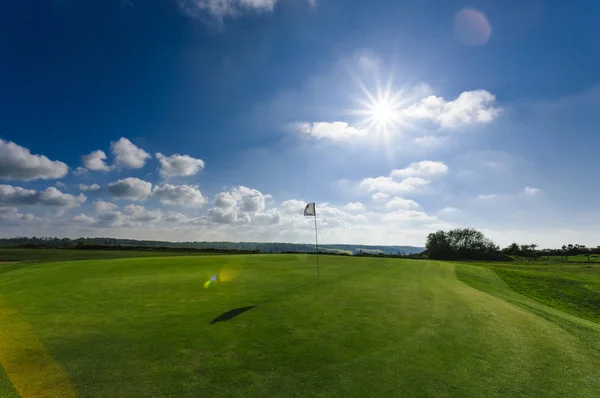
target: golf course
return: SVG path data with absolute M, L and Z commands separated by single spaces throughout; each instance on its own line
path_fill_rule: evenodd
M 308 254 L 159 256 L 131 258 L 74 259 L 0 264 L 0 397 L 268 397 L 471 396 L 544 396 L 591 397 L 600 393 L 600 311 L 593 301 L 561 305 L 558 299 L 544 299 L 544 289 L 527 286 L 532 293 L 511 284 L 520 268 L 496 270 L 494 264 L 340 256 L 320 256 L 320 278 L 316 278 L 316 256 Z M 572 265 L 573 276 L 584 272 L 585 284 L 598 297 L 598 269 Z

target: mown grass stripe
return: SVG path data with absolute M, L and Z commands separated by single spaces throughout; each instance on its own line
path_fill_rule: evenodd
M 77 397 L 66 373 L 62 367 L 54 361 L 52 357 L 40 341 L 29 325 L 17 311 L 8 307 L 4 300 L 0 297 L 0 362 L 15 389 L 22 398 L 64 398 Z

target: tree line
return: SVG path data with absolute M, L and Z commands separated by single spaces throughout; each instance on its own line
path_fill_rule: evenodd
M 516 257 L 524 257 L 534 259 L 555 256 L 564 257 L 566 261 L 570 256 L 585 255 L 590 262 L 591 256 L 600 255 L 600 246 L 594 247 L 587 247 L 581 244 L 565 244 L 561 248 L 551 249 L 538 249 L 539 245 L 535 244 L 523 244 L 513 243 L 506 247 L 501 249 L 481 232 L 472 228 L 460 228 L 447 231 L 441 230 L 428 235 L 426 241 L 426 249 L 424 253 L 431 259 L 450 260 L 478 260 L 509 261 Z

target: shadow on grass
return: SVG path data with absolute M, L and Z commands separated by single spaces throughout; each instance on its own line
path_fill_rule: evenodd
M 219 322 L 223 322 L 229 320 L 250 310 L 275 299 L 291 292 L 295 290 L 313 283 L 317 281 L 317 278 L 306 283 L 301 284 L 264 300 L 255 305 L 251 306 L 237 308 L 227 311 L 211 321 L 210 324 L 214 324 Z

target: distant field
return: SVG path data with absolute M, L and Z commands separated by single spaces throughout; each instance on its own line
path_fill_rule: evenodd
M 564 256 L 546 256 L 542 255 L 535 261 L 542 262 L 546 262 L 546 261 L 554 263 L 571 263 L 569 262 L 578 263 L 585 263 L 589 262 L 596 263 L 600 263 L 600 255 L 595 255 L 590 255 L 589 261 L 587 256 L 585 255 L 568 256 L 566 260 Z
M 0 274 L 0 364 L 0 397 L 34 396 L 41 391 L 51 396 L 114 397 L 280 396 L 291 397 L 440 396 L 557 396 L 580 397 L 596 396 L 600 388 L 600 325 L 516 293 L 493 271 L 528 272 L 515 264 L 502 268 L 421 260 L 321 256 L 321 279 L 315 282 L 315 255 L 253 255 L 131 258 L 42 263 Z M 228 320 L 211 324 L 220 314 L 259 304 L 254 308 Z

